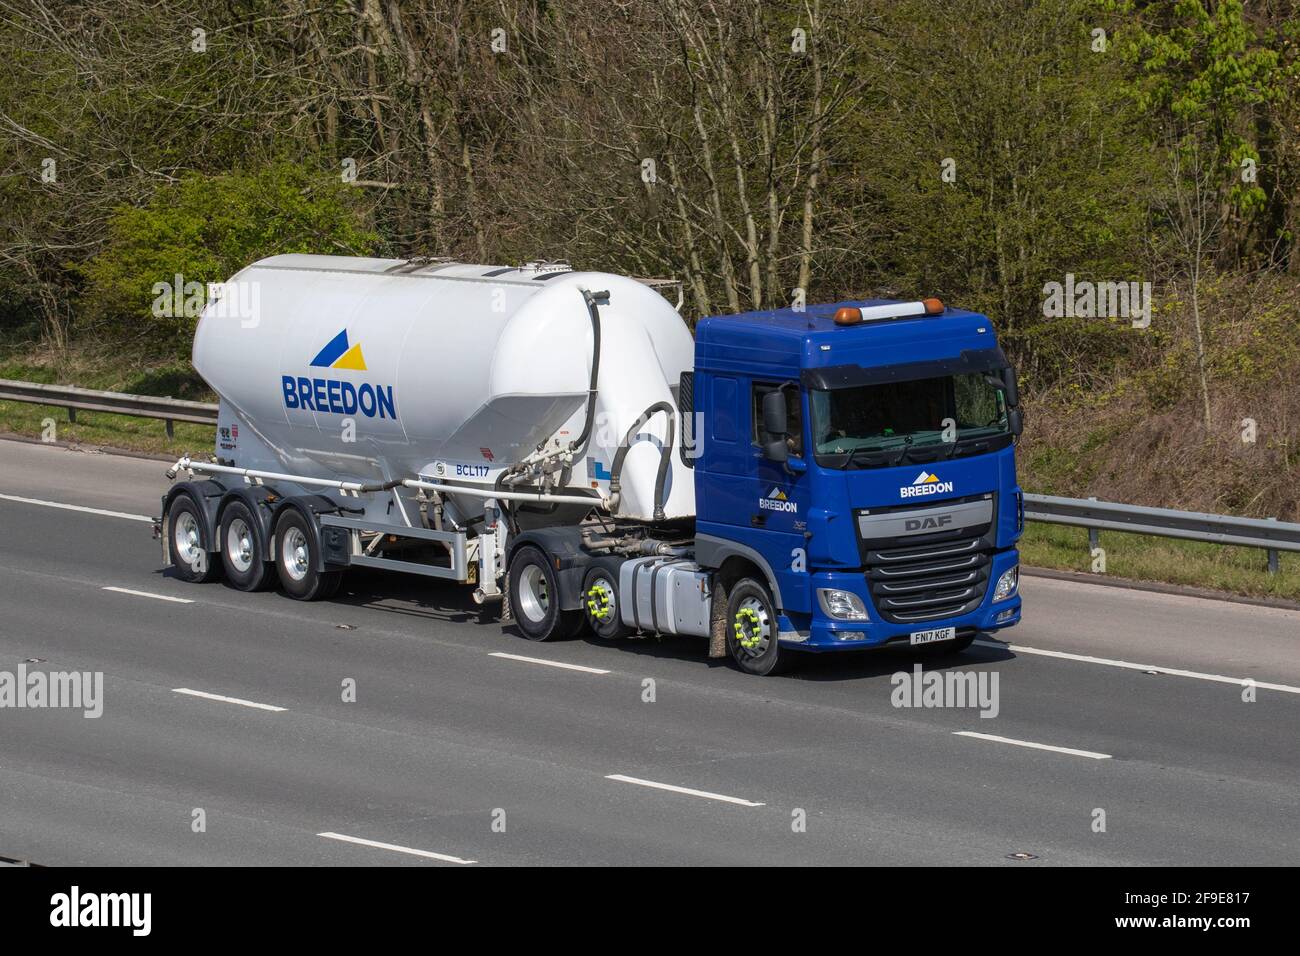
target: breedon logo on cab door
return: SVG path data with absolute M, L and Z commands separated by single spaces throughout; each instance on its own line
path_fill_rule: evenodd
M 900 496 L 904 498 L 912 498 L 953 492 L 954 486 L 952 481 L 942 481 L 935 475 L 926 471 L 922 471 L 912 484 L 900 488 Z
M 393 386 L 368 383 L 356 384 L 348 379 L 283 375 L 282 384 L 285 407 L 292 409 L 300 408 L 325 413 L 351 415 L 359 412 L 367 418 L 396 418 Z M 311 368 L 365 372 L 367 367 L 360 343 L 350 345 L 347 330 L 343 329 L 310 362 Z
M 759 499 L 759 506 L 761 510 L 767 510 L 794 513 L 798 514 L 798 506 L 796 502 L 789 500 L 785 492 L 775 485 L 767 496 Z

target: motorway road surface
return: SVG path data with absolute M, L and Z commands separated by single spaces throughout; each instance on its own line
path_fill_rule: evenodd
M 817 657 L 786 677 L 757 679 L 705 658 L 703 642 L 684 638 L 530 644 L 473 605 L 464 589 L 403 575 L 350 572 L 338 597 L 321 604 L 181 582 L 164 573 L 148 522 L 167 483 L 160 462 L 0 441 L 0 672 L 29 668 L 104 672 L 104 713 L 96 720 L 71 710 L 0 709 L 0 856 L 48 864 L 345 864 L 474 865 L 521 864 L 1295 864 L 1300 862 L 1300 612 L 1026 577 L 1024 623 L 961 654 L 928 659 L 926 668 L 998 676 L 998 716 L 984 719 L 976 708 L 895 708 L 891 674 L 913 667 L 907 653 Z M 1243 701 L 1245 678 L 1260 682 L 1253 702 Z

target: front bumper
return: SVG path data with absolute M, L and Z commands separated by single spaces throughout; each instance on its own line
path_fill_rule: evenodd
M 812 575 L 810 585 L 813 589 L 834 588 L 852 592 L 862 599 L 868 615 L 866 620 L 840 620 L 827 617 L 814 599 L 814 612 L 811 618 L 782 627 L 781 644 L 786 647 L 819 652 L 877 648 L 895 644 L 908 645 L 911 632 L 954 626 L 959 631 L 991 631 L 1013 626 L 1020 621 L 1021 600 L 1018 590 L 1009 598 L 994 603 L 992 599 L 995 583 L 1002 574 L 1019 563 L 1019 551 L 1013 548 L 993 555 L 986 592 L 980 606 L 961 616 L 909 624 L 897 624 L 884 621 L 874 607 L 862 572 L 822 572 Z

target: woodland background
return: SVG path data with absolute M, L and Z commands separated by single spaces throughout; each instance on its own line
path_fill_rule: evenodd
M 546 0 L 65 0 L 0 0 L 0 376 L 201 397 L 205 389 L 187 364 L 193 319 L 154 317 L 152 285 L 173 280 L 221 281 L 255 258 L 281 252 L 445 256 L 484 264 L 560 258 L 580 267 L 683 279 L 686 318 L 749 310 L 850 298 L 932 295 L 989 314 L 1020 368 L 1029 404 L 1022 479 L 1030 490 L 1300 520 L 1300 12 L 1292 0 Z M 1044 318 L 1044 285 L 1070 273 L 1079 281 L 1151 281 L 1156 309 L 1147 330 L 1116 318 Z

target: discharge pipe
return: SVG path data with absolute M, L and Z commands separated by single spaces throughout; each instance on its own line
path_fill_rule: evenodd
M 650 406 L 628 431 L 615 456 L 611 468 L 610 491 L 610 513 L 617 511 L 621 487 L 621 473 L 625 459 L 634 437 L 653 415 L 661 411 L 666 415 L 666 431 L 656 478 L 654 496 L 654 521 L 665 521 L 664 498 L 664 488 L 675 439 L 674 409 L 667 401 L 660 401 Z
M 599 299 L 608 303 L 609 291 L 591 292 L 583 288 L 581 291 L 587 306 L 592 326 L 593 342 L 586 414 L 582 431 L 570 446 L 573 458 L 579 458 L 584 454 L 592 433 L 597 401 L 599 372 L 601 356 L 601 320 L 599 310 Z

